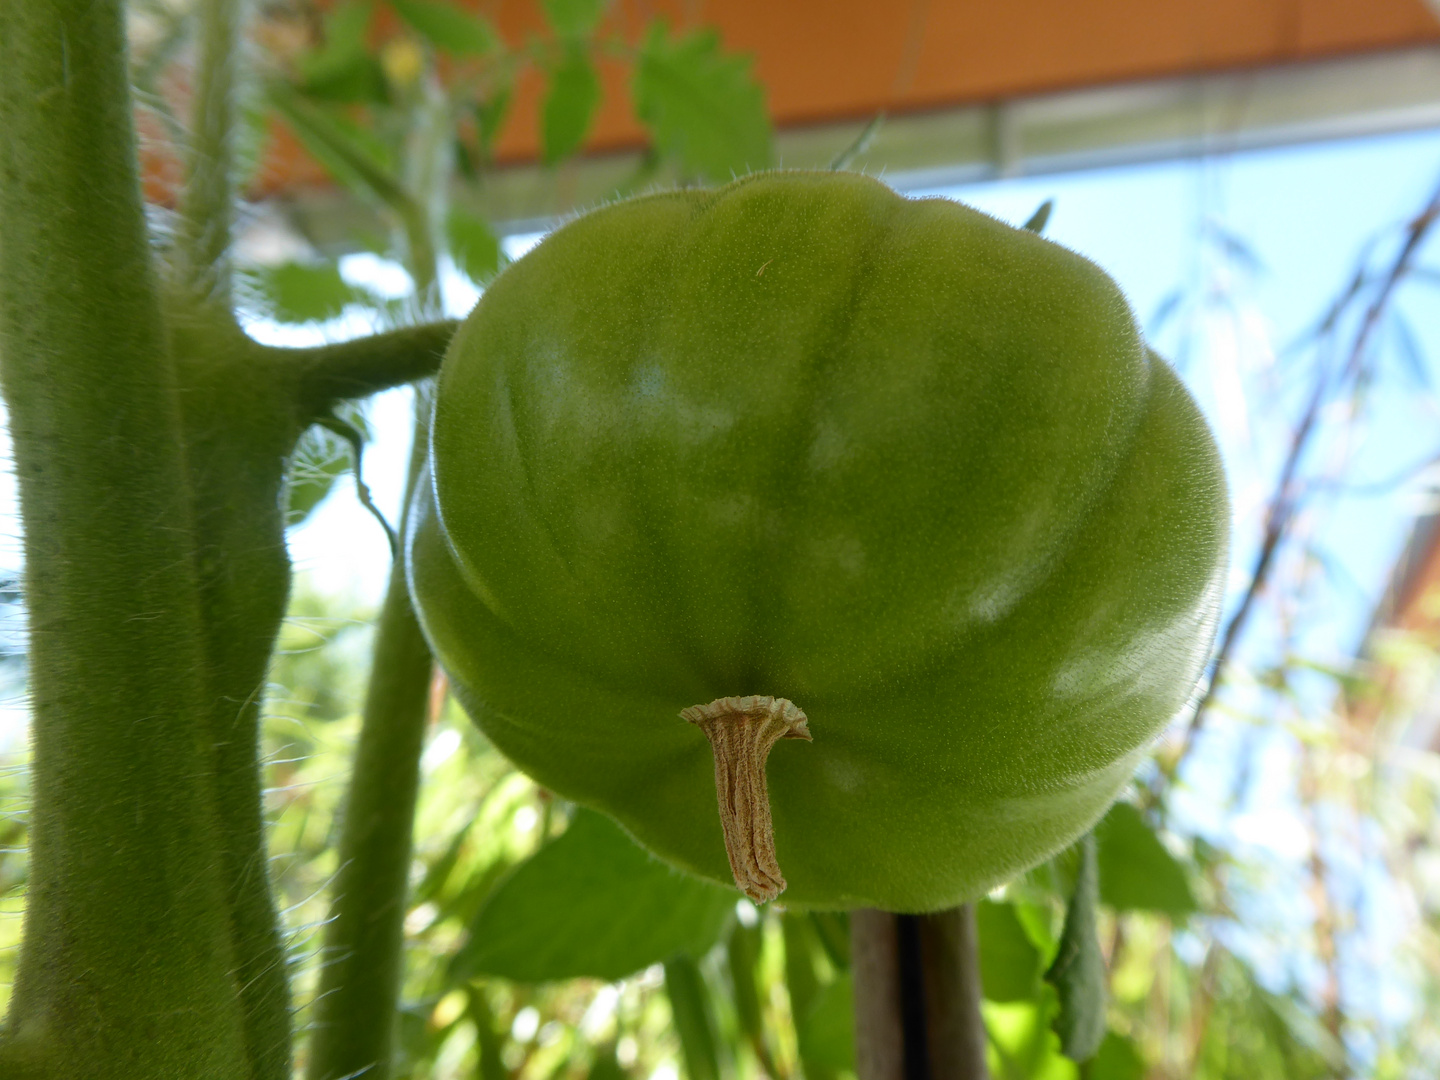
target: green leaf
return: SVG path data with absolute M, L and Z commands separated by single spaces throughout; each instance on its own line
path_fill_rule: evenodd
M 470 929 L 469 940 L 456 957 L 450 974 L 455 981 L 486 973 L 528 983 L 590 976 L 613 981 L 679 954 L 701 955 L 715 944 L 734 910 L 736 895 L 732 890 L 679 873 L 650 856 L 617 825 L 598 813 L 580 808 L 565 833 L 514 869 L 485 900 Z
M 1096 828 L 1101 901 L 1119 911 L 1140 910 L 1160 912 L 1178 920 L 1198 910 L 1184 867 L 1168 850 L 1145 821 L 1139 810 L 1131 804 L 1121 802 L 1115 804 Z
M 1062 1052 L 1074 1061 L 1084 1062 L 1095 1054 L 1105 1033 L 1106 971 L 1098 939 L 1096 922 L 1099 894 L 1096 844 L 1093 834 L 1087 834 L 1079 844 L 1080 858 L 1074 893 L 1068 905 L 1057 956 L 1045 977 L 1056 989 L 1061 1006 L 1052 1024 L 1060 1037 Z
M 807 1066 L 815 1065 L 837 1071 L 855 1072 L 855 1043 L 853 985 L 851 975 L 847 972 L 823 988 L 808 1012 L 797 1020 L 797 1037 L 800 1056 Z
M 1013 905 L 982 900 L 975 906 L 980 949 L 980 968 L 984 997 L 992 1001 L 1002 1002 L 1034 999 L 1039 989 L 1042 966 L 1042 958 Z
M 771 163 L 771 131 L 761 86 L 751 77 L 749 58 L 722 54 L 717 34 L 707 30 L 672 39 L 659 21 L 651 29 L 641 49 L 634 80 L 636 111 L 662 153 L 679 161 L 685 170 L 716 180 L 728 180 L 732 174 L 765 168 Z
M 338 316 L 346 305 L 366 301 L 371 294 L 347 284 L 342 277 L 337 262 L 317 263 L 290 262 L 249 272 L 248 276 L 259 294 L 260 307 L 277 322 L 294 324 L 326 320 Z
M 1144 1080 L 1146 1069 L 1145 1060 L 1132 1040 L 1112 1031 L 1107 1033 L 1085 1075 L 1086 1080 Z
M 499 36 L 490 22 L 478 14 L 464 10 L 443 0 L 390 0 L 391 5 L 408 25 L 438 48 L 457 56 L 482 56 L 497 51 L 501 44 Z
M 570 48 L 562 64 L 550 72 L 550 86 L 543 106 L 542 123 L 543 156 L 546 164 L 554 164 L 570 156 L 580 148 L 600 100 L 600 86 L 598 77 L 588 56 L 582 48 Z
M 457 265 L 473 283 L 483 284 L 489 281 L 502 264 L 502 252 L 499 242 L 484 219 L 456 208 L 448 215 L 446 226 L 450 251 Z
M 608 5 L 608 0 L 544 0 L 545 12 L 550 25 L 557 35 L 568 38 L 584 37 L 593 30 Z

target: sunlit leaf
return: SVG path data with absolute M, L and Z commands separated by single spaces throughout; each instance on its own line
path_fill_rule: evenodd
M 565 60 L 550 73 L 549 89 L 543 106 L 542 121 L 543 156 L 546 164 L 554 164 L 574 154 L 583 142 L 600 99 L 600 83 L 592 63 L 584 50 L 577 47 L 568 50 Z
M 1101 901 L 1119 910 L 1146 910 L 1159 912 L 1181 919 L 1196 910 L 1197 906 L 1185 869 L 1163 844 L 1133 805 L 1121 802 L 1115 804 L 1096 828 Z
M 500 45 L 500 39 L 491 23 L 478 13 L 465 10 L 445 0 L 389 0 L 392 7 L 411 28 L 438 48 L 458 56 L 482 56 L 496 51 Z
M 1069 902 L 1056 958 L 1044 978 L 1056 988 L 1061 1006 L 1052 1024 L 1060 1038 L 1062 1052 L 1074 1061 L 1083 1062 L 1092 1057 L 1098 1048 L 1106 1030 L 1106 970 L 1097 935 L 1096 921 L 1099 896 L 1096 845 L 1093 834 L 1089 834 L 1078 844 L 1080 857 L 1074 893 Z
M 471 281 L 480 284 L 487 283 L 501 265 L 502 251 L 498 240 L 483 218 L 455 208 L 447 217 L 447 236 L 451 252 L 457 265 Z
M 583 37 L 593 30 L 608 5 L 607 0 L 544 0 L 544 7 L 547 18 L 553 30 L 562 37 Z
M 491 892 L 471 926 L 469 940 L 456 957 L 451 974 L 456 980 L 488 973 L 527 983 L 587 976 L 614 981 L 678 954 L 701 955 L 716 943 L 734 909 L 736 895 L 732 890 L 681 874 L 653 858 L 613 822 L 596 812 L 580 809 L 564 834 L 520 865 Z
M 1032 1000 L 1039 990 L 1042 966 L 1041 954 L 1032 941 L 1012 904 L 981 900 L 975 907 L 980 949 L 980 969 L 984 997 L 993 1001 Z
M 731 175 L 767 167 L 771 161 L 771 128 L 765 108 L 763 88 L 750 76 L 750 58 L 723 54 L 717 34 L 706 30 L 671 39 L 663 23 L 654 24 L 642 46 L 634 77 L 635 109 L 662 153 L 677 160 L 685 170 L 716 180 L 728 180 Z

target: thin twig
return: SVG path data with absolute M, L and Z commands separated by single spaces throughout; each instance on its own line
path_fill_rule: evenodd
M 1275 492 L 1267 508 L 1264 533 L 1246 591 L 1225 629 L 1211 666 L 1210 679 L 1188 725 L 1179 754 L 1163 776 L 1173 780 L 1191 752 L 1240 637 L 1252 613 L 1256 599 L 1267 586 L 1277 552 L 1286 537 L 1300 499 L 1295 475 L 1315 430 L 1315 425 L 1332 389 L 1329 367 L 1323 364 L 1300 424 L 1295 431 Z M 1440 214 L 1440 186 L 1436 187 L 1423 210 L 1408 224 L 1404 242 L 1366 310 L 1336 385 L 1344 385 L 1360 375 L 1370 341 L 1395 291 L 1412 266 L 1416 253 Z M 1324 322 L 1326 332 L 1332 334 L 1341 314 L 1339 305 L 1330 310 Z M 1353 283 L 1344 296 L 1346 304 L 1358 295 L 1359 290 Z M 1364 281 L 1363 274 L 1356 274 L 1355 282 Z

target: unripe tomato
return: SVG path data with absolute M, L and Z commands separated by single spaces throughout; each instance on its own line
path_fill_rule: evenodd
M 666 860 L 768 899 L 788 882 L 787 903 L 925 912 L 977 896 L 1068 844 L 1104 812 L 1153 737 L 1192 692 L 1214 633 L 1226 554 L 1227 505 L 1221 465 L 1203 418 L 1170 367 L 1145 349 L 1123 296 L 1103 272 L 1073 252 L 948 200 L 910 200 L 856 174 L 777 173 L 748 177 L 715 191 L 682 190 L 609 205 L 563 227 L 498 278 L 457 333 L 439 377 L 431 450 L 432 478 L 412 507 L 409 570 L 421 622 L 460 699 L 497 747 L 546 787 L 610 814 Z

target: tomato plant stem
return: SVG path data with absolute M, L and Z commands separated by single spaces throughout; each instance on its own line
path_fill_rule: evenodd
M 236 70 L 241 57 L 240 40 L 244 0 L 204 0 L 198 6 L 199 60 L 195 72 L 196 84 L 191 103 L 190 141 L 187 147 L 185 185 L 179 202 L 180 218 L 175 257 L 178 283 L 195 297 L 208 302 L 221 312 L 230 313 L 230 231 L 234 213 L 233 198 Z
M 986 1035 L 980 1011 L 981 990 L 978 963 L 978 941 L 973 906 L 964 905 L 923 916 L 898 915 L 868 908 L 851 912 L 852 958 L 856 1015 L 856 1063 L 859 1080 L 987 1080 Z
M 441 320 L 313 348 L 273 350 L 279 362 L 295 366 L 301 406 L 307 416 L 316 417 L 326 412 L 341 400 L 363 397 L 378 391 L 433 375 L 438 370 L 441 359 L 458 324 L 455 320 Z
M 150 255 L 136 167 L 125 54 L 123 5 L 117 0 L 37 0 L 8 6 L 0 26 L 0 347 L 25 529 L 26 595 L 32 630 L 29 660 L 34 788 L 25 937 L 0 1058 L 0 1073 L 51 1076 L 252 1078 L 224 888 L 213 757 L 205 703 L 202 610 L 177 389 Z
M 380 1080 L 388 1077 L 403 969 L 403 930 L 414 818 L 432 660 L 410 602 L 402 558 L 395 559 L 377 628 L 368 690 L 339 844 L 340 862 L 325 939 L 321 983 L 318 991 L 308 1073 L 310 1080 L 332 1080 L 361 1074 Z M 428 439 L 428 396 L 417 395 L 415 430 L 405 494 L 406 505 L 422 471 Z

